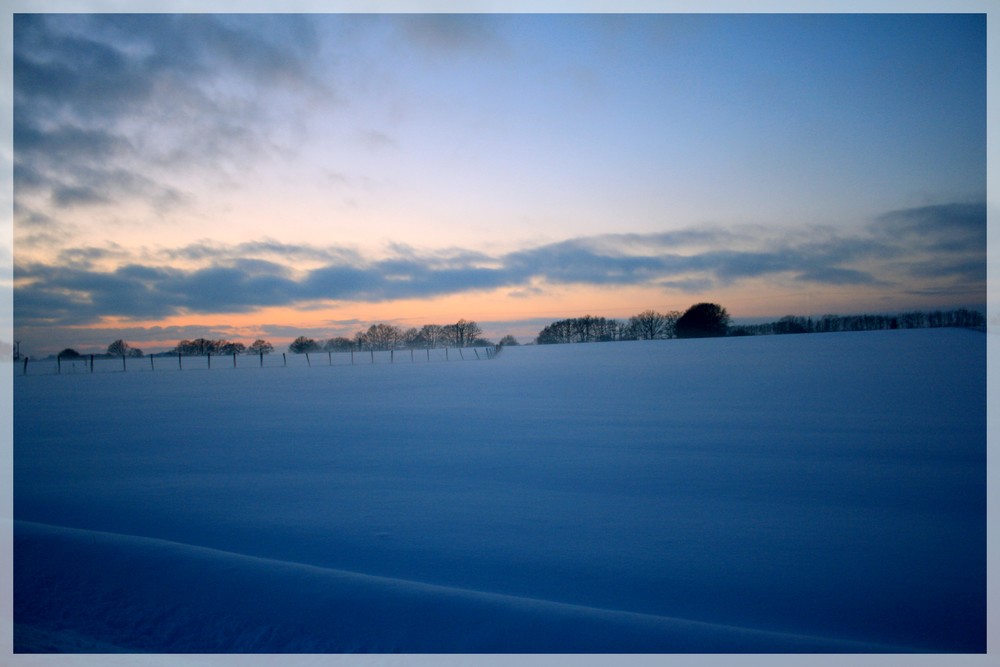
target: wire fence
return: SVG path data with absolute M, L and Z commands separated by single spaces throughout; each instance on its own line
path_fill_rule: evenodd
M 279 353 L 200 355 L 164 354 L 111 357 L 104 355 L 88 355 L 35 360 L 26 358 L 15 362 L 15 373 L 22 375 L 78 374 L 128 372 L 174 372 L 206 370 L 349 366 L 354 365 L 440 363 L 466 361 L 483 361 L 493 359 L 500 352 L 500 346 L 481 346 L 479 347 L 388 350 L 359 350 L 340 352 Z

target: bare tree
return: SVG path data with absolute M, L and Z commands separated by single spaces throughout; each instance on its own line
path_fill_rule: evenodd
M 318 351 L 320 348 L 319 344 L 313 339 L 303 336 L 298 336 L 289 346 L 289 351 L 293 353 L 298 354 Z
M 642 340 L 648 340 L 670 338 L 675 335 L 674 328 L 680 314 L 673 311 L 666 314 L 651 310 L 647 310 L 629 318 L 629 325 L 635 338 Z
M 248 347 L 248 353 L 259 354 L 266 354 L 273 352 L 274 348 L 272 344 L 262 339 L 257 339 Z
M 390 324 L 378 323 L 380 324 L 371 325 L 367 331 L 363 333 L 363 338 L 367 347 L 376 350 L 390 350 L 395 348 L 397 344 L 402 338 L 403 333 L 400 328 Z
M 335 337 L 325 342 L 323 346 L 323 350 L 332 352 L 349 351 L 354 349 L 355 344 L 353 340 L 345 337 Z
M 434 348 L 443 344 L 445 339 L 445 333 L 444 328 L 440 325 L 431 324 L 422 326 L 420 330 L 420 337 L 425 347 Z
M 482 335 L 482 331 L 476 322 L 461 319 L 453 325 L 455 338 L 455 343 L 457 347 L 464 347 L 471 344 L 476 339 Z
M 419 330 L 415 328 L 410 328 L 403 332 L 402 331 L 401 340 L 406 348 L 413 349 L 424 346 Z
M 227 355 L 240 354 L 244 353 L 247 349 L 246 345 L 240 342 L 226 341 L 220 341 L 220 344 L 217 349 L 218 353 Z

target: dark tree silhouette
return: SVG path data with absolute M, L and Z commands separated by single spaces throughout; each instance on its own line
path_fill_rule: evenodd
M 141 349 L 131 347 L 128 343 L 121 339 L 118 339 L 109 345 L 107 349 L 107 354 L 115 356 L 139 357 L 144 356 Z
M 379 324 L 371 325 L 367 331 L 356 334 L 356 339 L 360 342 L 363 347 L 374 350 L 388 350 L 395 349 L 398 342 L 402 340 L 403 332 L 398 326 L 380 323 Z
M 350 351 L 354 349 L 355 345 L 354 340 L 344 337 L 336 337 L 326 341 L 323 346 L 324 350 L 332 352 Z
M 642 340 L 649 340 L 675 337 L 675 327 L 681 313 L 672 310 L 666 314 L 651 310 L 647 310 L 629 318 L 629 326 L 632 337 Z
M 454 342 L 457 347 L 465 347 L 473 343 L 473 341 L 482 335 L 482 330 L 475 321 L 468 321 L 464 319 L 460 319 L 457 323 L 451 325 L 454 337 Z
M 67 348 L 58 353 L 57 357 L 64 359 L 73 359 L 81 357 L 80 353 L 74 349 L 70 348 Z
M 560 320 L 547 325 L 539 334 L 536 339 L 537 344 L 551 344 L 622 340 L 632 334 L 629 328 L 616 320 L 587 315 L 583 317 Z
M 211 353 L 216 352 L 216 346 L 215 342 L 204 338 L 199 338 L 192 340 L 184 340 L 180 341 L 175 349 L 176 352 L 187 356 L 204 356 Z
M 421 326 L 419 334 L 421 340 L 424 346 L 428 348 L 435 348 L 445 343 L 446 338 L 444 329 L 441 325 L 430 324 Z
M 718 304 L 708 303 L 700 303 L 692 306 L 676 321 L 675 328 L 677 337 L 682 338 L 725 336 L 728 330 L 730 318 L 726 310 Z
M 248 352 L 255 354 L 266 354 L 273 352 L 274 348 L 272 344 L 262 339 L 256 339 L 248 348 Z
M 293 341 L 289 346 L 289 351 L 296 354 L 314 352 L 320 350 L 320 346 L 315 340 L 304 336 L 300 336 Z
M 219 354 L 224 354 L 228 355 L 237 354 L 241 354 L 247 351 L 247 347 L 242 342 L 220 341 L 220 344 L 217 349 Z

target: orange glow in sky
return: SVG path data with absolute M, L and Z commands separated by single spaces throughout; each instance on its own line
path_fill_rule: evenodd
M 373 14 L 17 14 L 14 18 L 14 334 L 29 354 L 54 353 L 66 347 L 101 348 L 120 336 L 150 351 L 196 337 L 283 340 L 349 335 L 378 321 L 406 327 L 476 319 L 494 339 L 511 332 L 527 342 L 549 321 L 588 314 L 624 319 L 643 310 L 682 310 L 703 300 L 722 304 L 734 318 L 986 306 L 986 20 L 982 14 Z

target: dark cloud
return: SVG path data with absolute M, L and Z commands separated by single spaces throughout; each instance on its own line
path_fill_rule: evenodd
M 543 277 L 552 283 L 581 283 L 602 285 L 619 284 L 632 284 L 646 282 L 658 274 L 675 269 L 681 269 L 686 260 L 673 256 L 636 256 L 596 249 L 591 239 L 579 239 L 557 243 L 523 251 L 513 252 L 502 259 L 510 274 L 524 280 L 533 277 Z
M 20 195 L 40 190 L 57 207 L 120 203 L 127 200 L 144 201 L 155 209 L 184 201 L 184 194 L 171 184 L 171 170 L 220 170 L 231 161 L 272 148 L 275 128 L 291 123 L 291 116 L 269 117 L 258 102 L 280 92 L 294 91 L 303 101 L 328 93 L 313 70 L 317 41 L 303 16 L 262 16 L 127 14 L 17 14 L 14 18 L 14 47 L 13 62 L 15 181 Z
M 61 185 L 54 185 L 51 197 L 53 203 L 60 208 L 66 208 L 87 205 L 105 204 L 111 201 L 111 197 L 96 189 L 85 186 Z
M 536 293 L 547 285 L 648 285 L 695 294 L 753 279 L 773 279 L 813 286 L 877 287 L 902 291 L 943 290 L 958 293 L 985 292 L 985 241 L 978 236 L 985 209 L 944 206 L 895 212 L 877 219 L 871 233 L 843 237 L 828 232 L 790 237 L 758 231 L 751 247 L 747 237 L 707 230 L 645 235 L 612 235 L 573 239 L 493 256 L 456 247 L 427 253 L 402 245 L 390 246 L 390 257 L 372 260 L 351 249 L 311 247 L 268 240 L 225 246 L 203 242 L 165 252 L 160 264 L 132 262 L 113 270 L 95 268 L 104 260 L 121 260 L 121 248 L 83 248 L 62 254 L 59 265 L 15 265 L 15 320 L 25 324 L 49 321 L 80 324 L 98 322 L 101 317 L 159 317 L 186 312 L 208 313 L 247 312 L 268 306 L 293 305 L 305 309 L 327 301 L 386 301 L 507 288 L 512 295 Z M 179 269 L 169 264 L 179 258 L 202 263 L 199 268 Z M 300 268 L 307 261 L 314 268 Z
M 985 253 L 987 233 L 987 212 L 985 203 L 966 204 L 956 203 L 893 211 L 877 217 L 873 225 L 875 235 L 891 239 L 906 238 L 912 248 L 949 253 L 980 252 Z

